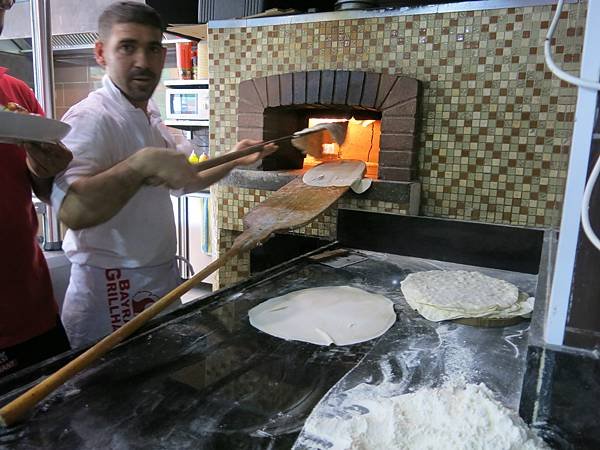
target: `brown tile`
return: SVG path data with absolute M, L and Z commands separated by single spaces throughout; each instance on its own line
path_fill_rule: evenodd
M 239 84 L 238 93 L 238 113 L 255 113 L 262 112 L 264 108 L 253 81 L 248 79 L 247 81 L 243 81 Z
M 407 101 L 396 106 L 387 109 L 382 112 L 382 121 L 388 117 L 401 116 L 405 116 L 414 117 L 417 111 L 417 99 L 415 98 Z
M 78 83 L 91 81 L 88 78 L 88 73 L 89 71 L 88 66 L 69 66 L 67 67 L 55 67 L 54 74 L 54 78 L 56 82 L 61 83 Z
M 399 117 L 387 116 L 383 121 L 382 119 L 381 128 L 381 133 L 396 133 L 400 134 L 407 133 L 414 134 L 415 128 L 416 119 L 409 117 Z
M 68 108 L 60 107 L 55 107 L 55 118 L 60 119 L 61 119 L 68 110 Z
M 243 128 L 258 128 L 262 129 L 264 124 L 264 116 L 262 111 L 259 113 L 238 113 L 238 127 Z
M 249 139 L 263 141 L 263 132 L 262 128 L 242 128 L 238 127 L 237 136 L 237 140 Z
M 381 132 L 380 141 L 380 147 L 381 151 L 390 150 L 399 150 L 412 151 L 414 147 L 415 143 L 415 139 L 413 135 L 394 134 Z
M 293 75 L 293 103 L 298 105 L 307 103 L 306 96 L 306 92 L 307 76 L 306 72 L 294 72 Z
M 280 85 L 281 105 L 289 105 L 293 104 L 293 73 L 287 73 L 279 76 L 280 80 Z
M 280 89 L 280 80 L 278 75 L 274 75 L 267 77 L 267 97 L 268 99 L 267 106 L 272 107 L 281 106 Z
M 335 72 L 331 70 L 326 70 L 321 72 L 320 92 L 319 99 L 320 104 L 328 105 L 332 104 L 333 97 L 333 93 L 335 77 Z
M 335 71 L 335 73 L 333 99 L 333 104 L 346 104 L 347 98 L 350 75 L 350 71 Z
M 89 83 L 65 83 L 63 91 L 64 99 L 64 106 L 68 108 L 72 106 L 82 100 L 86 98 L 88 94 L 94 90 L 93 84 Z
M 381 105 L 383 104 L 387 97 L 390 91 L 398 78 L 397 76 L 385 74 L 381 74 L 381 75 L 377 97 L 375 104 L 376 109 L 381 109 Z
M 348 94 L 346 103 L 349 105 L 359 105 L 360 103 L 365 77 L 365 73 L 361 71 L 350 71 L 350 77 L 348 89 Z
M 384 167 L 380 165 L 379 167 L 378 174 L 379 179 L 385 180 L 398 181 L 410 181 L 416 177 L 416 172 L 414 169 L 404 168 L 388 167 Z
M 255 78 L 254 81 L 255 87 L 260 99 L 262 104 L 265 108 L 268 104 L 267 87 L 266 77 L 258 77 L 260 78 Z
M 311 104 L 315 104 L 319 103 L 320 89 L 321 75 L 321 71 L 312 71 L 307 73 L 307 84 L 306 103 Z
M 385 167 L 397 167 L 410 168 L 414 167 L 417 159 L 417 153 L 414 151 L 385 151 L 381 150 L 379 154 L 379 164 Z
M 370 108 L 374 108 L 376 103 L 378 88 L 379 90 L 380 77 L 381 77 L 379 73 L 368 72 L 365 74 L 365 78 L 363 90 L 360 102 L 360 105 L 366 107 Z

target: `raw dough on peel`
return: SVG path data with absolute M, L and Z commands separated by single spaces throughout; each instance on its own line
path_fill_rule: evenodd
M 353 160 L 336 160 L 322 163 L 306 172 L 303 177 L 303 181 L 306 185 L 321 187 L 329 187 L 333 186 L 338 187 L 350 186 L 358 180 L 361 180 L 366 170 L 366 165 L 363 161 Z
M 249 311 L 250 323 L 256 328 L 271 335 L 288 340 L 296 340 L 321 345 L 349 345 L 369 340 L 381 336 L 392 326 L 396 319 L 392 301 L 383 296 L 348 286 L 331 286 L 299 290 L 263 302 Z
M 351 186 L 351 190 L 357 194 L 361 194 L 365 192 L 370 188 L 372 184 L 372 180 L 369 178 L 363 178 L 363 179 L 355 181 Z
M 443 271 L 437 270 L 410 274 L 401 284 L 401 289 L 409 305 L 427 319 L 434 321 L 449 320 L 457 318 L 475 318 L 479 317 L 494 318 L 508 318 L 529 314 L 533 308 L 533 300 L 525 298 L 520 298 L 518 288 L 511 283 L 484 275 L 478 272 L 456 271 Z

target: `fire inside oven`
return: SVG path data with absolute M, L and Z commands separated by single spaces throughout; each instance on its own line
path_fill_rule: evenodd
M 324 161 L 340 159 L 363 160 L 367 166 L 366 177 L 378 179 L 378 171 L 381 129 L 381 115 L 380 111 L 360 110 L 355 109 L 343 111 L 332 109 L 320 110 L 316 108 L 286 108 L 278 107 L 265 109 L 263 136 L 265 140 L 272 139 L 291 134 L 296 131 L 308 127 L 312 127 L 321 123 L 347 121 L 348 125 L 345 141 L 340 145 L 336 143 L 327 143 L 323 145 L 321 158 L 317 159 L 309 155 L 304 156 L 289 144 L 280 145 L 280 150 L 263 160 L 262 166 L 263 170 L 289 170 L 300 169 L 307 170 Z
M 307 154 L 304 160 L 303 168 L 308 169 L 326 160 L 345 159 L 361 160 L 365 162 L 367 166 L 367 177 L 376 179 L 379 157 L 380 139 L 381 121 L 377 119 L 358 119 L 351 117 L 350 119 L 326 118 L 309 118 L 308 126 L 311 127 L 321 123 L 344 121 L 348 121 L 348 125 L 346 138 L 343 144 L 331 143 L 323 144 L 322 156 L 319 160 Z

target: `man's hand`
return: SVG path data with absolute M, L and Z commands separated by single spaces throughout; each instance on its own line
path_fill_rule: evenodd
M 278 146 L 274 144 L 269 144 L 260 152 L 254 153 L 245 157 L 236 160 L 236 165 L 249 165 L 271 154 L 277 150 Z M 255 145 L 261 142 L 247 139 L 246 139 L 237 143 L 234 147 L 232 151 L 241 150 L 254 145 Z
M 144 184 L 156 186 L 163 185 L 171 189 L 180 189 L 196 181 L 197 172 L 188 161 L 186 155 L 172 149 L 148 147 L 140 150 L 127 160 L 130 167 L 143 178 Z
M 32 174 L 37 177 L 43 179 L 52 177 L 65 169 L 73 157 L 71 152 L 61 143 L 52 144 L 40 143 L 26 143 L 25 147 L 27 154 L 27 165 Z

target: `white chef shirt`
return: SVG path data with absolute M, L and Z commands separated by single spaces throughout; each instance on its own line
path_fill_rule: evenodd
M 109 78 L 106 74 L 103 79 L 103 87 L 93 92 L 85 99 L 68 110 L 62 120 L 72 126 L 71 130 L 63 142 L 73 153 L 73 159 L 65 171 L 55 178 L 51 203 L 57 212 L 72 182 L 82 176 L 91 176 L 106 170 L 145 147 L 175 147 L 175 143 L 162 122 L 156 106 L 150 101 L 148 109 L 149 117 L 139 108 L 134 107 Z M 68 259 L 73 263 L 105 268 L 133 268 L 159 265 L 173 259 L 176 253 L 176 233 L 172 205 L 168 189 L 161 187 L 143 186 L 113 218 L 99 225 L 79 230 L 68 230 L 64 239 L 63 248 Z

